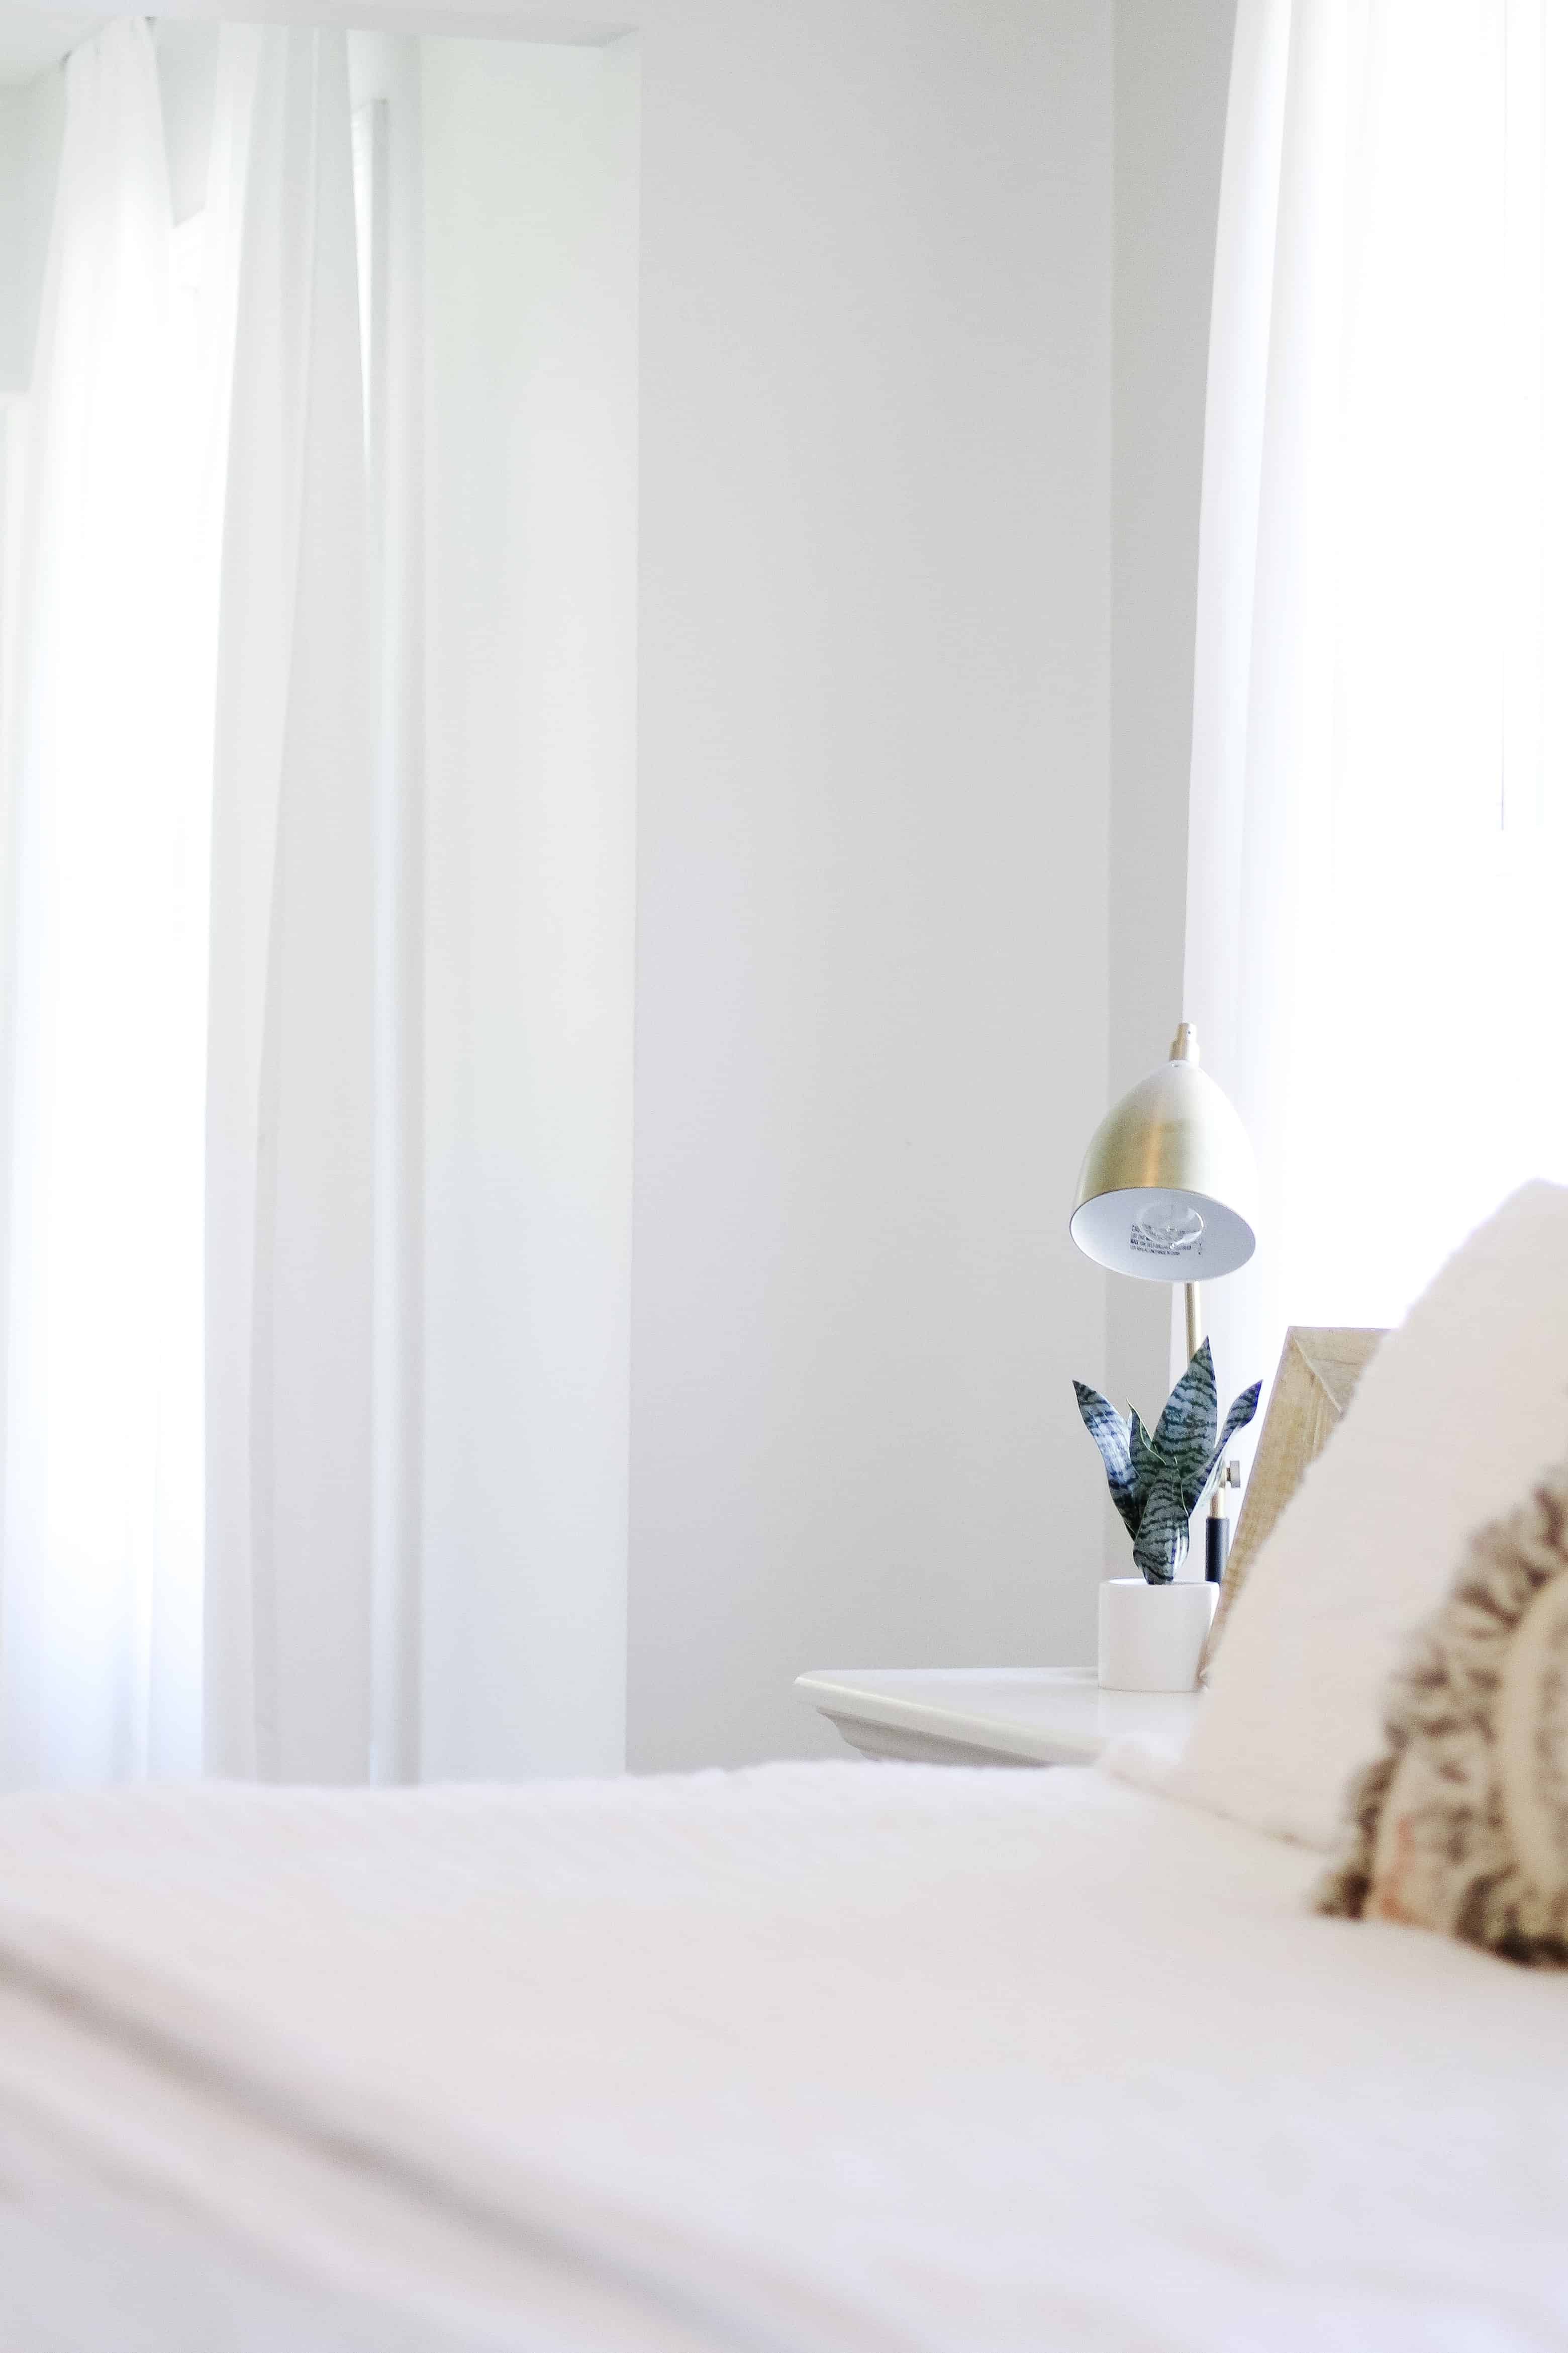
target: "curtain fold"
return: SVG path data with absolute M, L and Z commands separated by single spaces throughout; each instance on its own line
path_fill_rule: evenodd
M 1240 0 L 1216 250 L 1203 488 L 1184 1007 L 1258 1143 L 1262 1187 L 1258 1253 L 1251 1267 L 1207 1294 L 1216 1355 L 1229 1386 L 1272 1369 L 1286 1323 L 1392 1323 L 1472 1225 L 1523 1176 L 1568 1174 L 1568 1112 L 1550 1077 L 1565 963 L 1556 902 L 1568 806 L 1568 704 L 1558 651 L 1568 618 L 1568 177 L 1550 132 L 1568 106 L 1568 53 L 1561 13 L 1524 0 Z
M 201 962 L 205 929 L 204 791 L 179 689 L 198 563 L 190 498 L 175 463 L 191 422 L 175 359 L 170 276 L 172 227 L 156 78 L 146 24 L 115 23 L 68 61 L 64 138 L 21 480 L 9 817 L 5 1338 L 4 1558 L 0 1601 L 0 1772 L 7 1782 L 89 1779 L 198 1765 L 201 1539 Z
M 5 1296 L 4 1577 L 0 1577 L 0 1772 L 8 1781 L 89 1780 L 199 1769 L 310 1780 L 362 1780 L 373 1770 L 373 1282 L 376 1219 L 374 693 L 364 402 L 346 36 L 248 26 L 222 32 L 205 216 L 175 238 L 152 32 L 132 19 L 85 42 L 68 62 L 65 128 L 34 385 L 6 438 L 23 438 L 11 636 Z
M 422 45 L 411 37 L 362 37 L 359 55 L 370 89 L 354 111 L 377 656 L 374 800 L 376 849 L 376 1262 L 374 1289 L 374 1754 L 378 1778 L 416 1780 L 422 1761 L 421 1669 L 424 1478 L 424 1065 L 426 633 L 425 219 Z
M 324 1781 L 365 1778 L 371 1765 L 375 871 L 368 508 L 346 37 L 338 31 L 226 29 L 220 71 L 221 151 L 243 157 L 214 776 L 207 1116 L 206 1763 L 223 1772 Z

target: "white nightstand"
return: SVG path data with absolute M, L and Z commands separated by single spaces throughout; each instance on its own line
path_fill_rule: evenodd
M 1101 1690 L 1093 1673 L 1062 1669 L 816 1671 L 797 1678 L 794 1688 L 805 1702 L 830 1720 L 848 1744 L 868 1757 L 925 1762 L 1037 1767 L 1092 1762 L 1110 1740 L 1128 1733 L 1146 1733 L 1163 1744 L 1179 1744 L 1200 1700 L 1199 1694 L 1141 1694 Z

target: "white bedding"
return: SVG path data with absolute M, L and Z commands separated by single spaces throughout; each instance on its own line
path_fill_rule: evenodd
M 104 2308 L 200 2293 L 234 2322 L 188 2334 L 206 2353 L 647 2348 L 931 2348 L 931 2353 L 1241 2352 L 1494 2353 L 1568 2345 L 1568 1986 L 1407 1930 L 1314 1920 L 1300 1908 L 1317 1858 L 1100 1776 L 843 1765 L 529 1789 L 349 1794 L 211 1788 L 0 1799 L 0 2346 L 120 2351 L 120 2339 L 34 2324 L 51 2246 L 108 2245 L 131 2284 Z M 187 2339 L 153 2324 L 123 2343 L 181 2353 Z

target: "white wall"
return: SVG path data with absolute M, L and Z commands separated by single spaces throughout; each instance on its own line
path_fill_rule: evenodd
M 1110 1093 L 1119 1095 L 1167 1053 L 1182 1009 L 1186 834 L 1198 523 L 1209 311 L 1235 0 L 1115 0 L 1114 298 L 1110 532 L 1112 620 L 1110 726 Z M 1156 1411 L 1172 1381 L 1170 1293 L 1165 1286 L 1122 1281 L 1110 1285 L 1104 1385 L 1111 1395 Z M 1107 1504 L 1102 1510 L 1108 1573 L 1125 1573 L 1126 1535 Z
M 633 985 L 637 174 L 635 57 L 628 50 L 430 40 L 423 47 L 429 637 L 425 775 L 422 1773 L 429 1778 L 617 1769 L 624 1755 Z
M 1064 1232 L 1072 1175 L 1106 1085 L 1110 11 L 1100 0 L 647 0 L 637 10 L 642 89 L 637 950 L 627 1753 L 637 1767 L 724 1761 L 833 1746 L 787 1687 L 811 1663 L 1089 1657 L 1101 1504 L 1067 1384 L 1103 1355 L 1104 1287 Z M 536 28 L 595 30 L 595 10 L 567 2 Z M 496 1653 L 499 1711 L 512 1653 Z
M 22 282 L 29 242 L 25 227 L 24 136 L 28 95 L 26 89 L 0 88 L 0 395 L 25 387 L 27 374 Z
M 809 1665 L 1088 1658 L 1100 1514 L 1068 1382 L 1102 1353 L 1102 1283 L 1066 1240 L 1069 1187 L 1105 1086 L 1110 10 L 1092 0 L 717 1 L 669 11 L 644 42 L 641 713 L 629 1757 L 644 1768 L 834 1747 L 787 1688 Z
M 30 372 L 47 243 L 47 231 L 63 127 L 63 83 L 58 73 L 15 86 L 0 86 L 0 395 L 25 390 Z

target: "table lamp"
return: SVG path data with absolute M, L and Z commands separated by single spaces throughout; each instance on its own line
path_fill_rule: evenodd
M 1070 1229 L 1074 1241 L 1094 1262 L 1132 1278 L 1184 1284 L 1187 1357 L 1196 1355 L 1203 1337 L 1200 1284 L 1241 1268 L 1254 1253 L 1258 1176 L 1252 1147 L 1239 1116 L 1217 1084 L 1200 1067 L 1196 1030 L 1185 1021 L 1178 1029 L 1169 1060 L 1131 1089 L 1107 1114 L 1090 1141 L 1080 1172 Z

